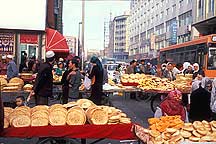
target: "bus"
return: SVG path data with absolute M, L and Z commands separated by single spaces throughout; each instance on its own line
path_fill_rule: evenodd
M 203 36 L 197 39 L 183 43 L 175 45 L 170 46 L 165 48 L 160 49 L 159 60 L 160 63 L 162 63 L 166 60 L 171 61 L 177 64 L 178 63 L 180 63 L 189 62 L 193 64 L 193 63 L 197 62 L 204 71 L 206 76 L 212 78 L 216 77 L 216 34 L 212 34 L 212 35 Z

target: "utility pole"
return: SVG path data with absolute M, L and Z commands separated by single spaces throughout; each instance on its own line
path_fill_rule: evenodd
M 84 43 L 84 34 L 85 20 L 85 0 L 82 0 L 82 70 L 84 67 L 84 62 L 85 56 Z

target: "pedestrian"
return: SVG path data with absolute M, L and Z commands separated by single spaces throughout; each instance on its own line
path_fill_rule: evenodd
M 16 64 L 13 60 L 13 56 L 11 55 L 7 55 L 7 60 L 6 58 L 7 64 L 7 79 L 10 80 L 12 78 L 17 77 L 19 72 Z
M 197 80 L 192 84 L 192 88 L 194 86 L 200 85 L 199 86 L 198 88 L 193 88 L 193 90 L 190 97 L 191 100 L 189 110 L 189 115 L 190 121 L 200 121 L 205 120 L 210 121 L 211 117 L 211 110 L 210 106 L 211 94 L 208 90 L 203 87 L 202 86 L 202 81 Z M 206 82 L 205 85 L 207 84 Z
M 72 68 L 72 71 L 68 74 L 67 79 L 69 83 L 69 100 L 71 100 L 78 99 L 79 97 L 79 88 L 81 84 L 81 74 L 79 68 L 79 62 L 75 59 L 71 60 L 73 61 L 69 61 L 69 65 L 68 65 L 71 70 Z
M 170 61 L 167 65 L 166 70 L 163 72 L 163 76 L 161 77 L 167 78 L 171 81 L 175 80 L 176 79 L 173 71 L 173 66 L 171 62 Z
M 103 69 L 102 65 L 100 61 L 97 57 L 93 56 L 90 61 L 91 62 L 93 66 L 88 77 L 92 80 L 91 93 L 91 95 L 89 99 L 93 101 L 96 105 L 101 105 L 103 92 L 102 93 L 103 81 Z
M 145 74 L 148 75 L 155 75 L 156 72 L 155 69 L 154 70 L 151 64 L 151 63 L 148 62 L 145 69 Z
M 174 76 L 176 77 L 177 74 L 181 74 L 182 73 L 183 65 L 184 64 L 178 63 L 177 63 L 175 67 L 173 69 Z
M 201 75 L 204 77 L 205 77 L 205 74 L 203 70 L 201 69 L 200 68 L 198 63 L 194 63 L 193 65 L 194 69 L 193 74 L 193 79 L 195 79 L 199 73 Z
M 141 73 L 145 73 L 145 60 L 143 59 L 141 59 L 141 62 L 139 68 L 140 66 L 140 69 Z
M 6 55 L 2 55 L 2 56 L 0 64 L 0 75 L 6 75 L 7 73 L 7 68 Z
M 19 68 L 19 72 L 22 73 L 23 71 L 24 69 L 24 71 L 27 70 L 27 54 L 25 51 L 24 53 L 21 57 L 21 62 Z
M 137 60 L 135 59 L 131 61 L 129 66 L 128 66 L 126 70 L 126 74 L 135 74 L 135 69 L 137 65 Z
M 212 119 L 215 120 L 216 120 L 216 79 L 215 77 L 212 83 L 211 99 L 210 108 L 211 106 L 212 114 Z
M 29 101 L 32 96 L 35 96 L 35 101 L 36 105 L 48 105 L 48 97 L 52 97 L 53 78 L 52 69 L 52 64 L 54 63 L 55 59 L 55 53 L 52 51 L 47 51 L 46 54 L 46 62 L 42 63 L 39 69 L 39 71 L 36 78 L 35 83 L 33 87 L 33 89 L 30 94 L 27 101 Z
M 186 74 L 193 74 L 194 70 L 193 72 L 193 66 L 192 65 L 188 65 L 188 66 L 183 72 L 184 76 Z

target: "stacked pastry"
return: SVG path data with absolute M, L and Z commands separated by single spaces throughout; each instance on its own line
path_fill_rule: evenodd
M 34 106 L 36 107 L 31 108 L 24 106 L 19 107 L 15 109 L 10 108 L 6 107 L 4 108 L 5 118 L 4 122 L 5 124 L 5 128 L 10 127 L 8 126 L 16 127 L 39 126 L 45 126 L 49 125 L 49 124 L 53 126 L 68 125 L 83 125 L 87 123 L 91 124 L 100 125 L 107 124 L 130 123 L 131 123 L 130 119 L 120 110 L 113 107 L 103 106 L 98 106 L 96 105 L 91 101 L 87 99 L 81 99 L 75 102 L 68 102 L 70 103 L 64 105 L 60 104 L 55 104 L 49 107 L 44 105 Z
M 10 79 L 9 83 L 7 83 L 5 87 L 4 86 L 2 90 L 6 92 L 15 92 L 21 90 L 24 84 L 24 81 L 21 79 L 16 77 L 11 79 Z
M 192 123 L 183 123 L 183 121 L 181 121 L 180 116 L 164 116 L 159 119 L 157 118 L 151 118 L 148 120 L 150 125 L 149 129 L 145 129 L 144 132 L 145 134 L 150 136 L 150 142 L 155 143 L 153 144 L 162 143 L 166 144 L 173 143 L 179 143 L 187 141 L 190 142 L 216 142 L 216 121 L 213 121 L 209 122 L 205 121 L 199 122 L 201 121 L 196 121 Z

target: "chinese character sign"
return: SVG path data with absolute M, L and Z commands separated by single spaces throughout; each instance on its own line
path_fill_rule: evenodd
M 0 53 L 7 53 L 12 54 L 13 52 L 15 40 L 14 42 L 14 34 L 12 33 L 0 33 Z

